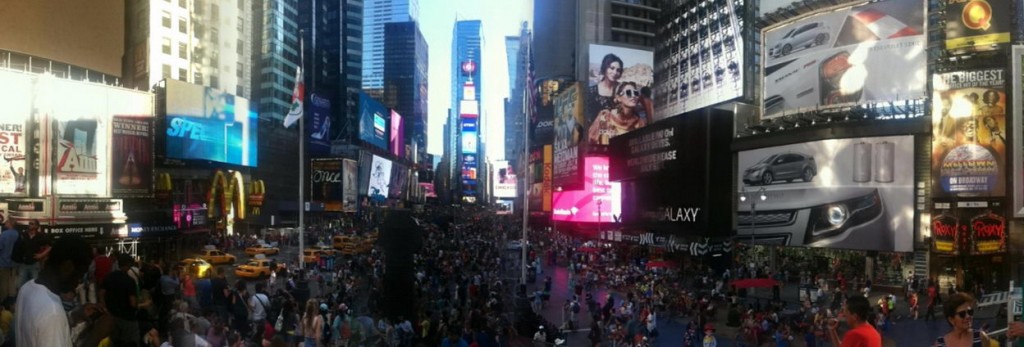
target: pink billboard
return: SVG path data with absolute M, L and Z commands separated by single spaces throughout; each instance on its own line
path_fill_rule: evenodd
M 585 157 L 584 162 L 584 189 L 572 191 L 556 191 L 552 193 L 553 207 L 552 219 L 556 221 L 583 222 L 614 222 L 621 214 L 621 183 L 609 181 L 609 161 L 607 157 Z
M 391 128 L 389 141 L 390 145 L 391 153 L 395 155 L 396 157 L 401 158 L 405 156 L 404 133 L 404 126 L 402 118 L 398 113 L 391 109 L 390 122 L 390 126 Z
M 424 190 L 424 197 L 429 198 L 437 198 L 437 197 L 433 183 L 419 183 L 419 184 Z

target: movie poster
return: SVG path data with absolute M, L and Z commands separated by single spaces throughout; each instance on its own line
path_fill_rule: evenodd
M 6 120 L 0 121 L 0 158 L 3 158 L 0 162 L 0 194 L 19 195 L 23 195 L 27 193 L 26 164 L 26 140 L 25 121 Z
M 358 163 L 356 160 L 348 159 L 343 159 L 343 212 L 355 212 L 357 207 L 358 197 Z
M 581 105 L 582 98 L 580 85 L 576 83 L 562 91 L 554 101 L 554 127 L 555 131 L 553 153 L 553 184 L 564 189 L 578 189 L 582 183 L 582 175 L 580 169 L 579 145 L 585 138 L 585 121 L 582 116 Z
M 145 197 L 152 195 L 153 183 L 153 151 L 152 146 L 154 121 L 152 117 L 114 116 L 112 122 L 112 134 L 111 143 L 112 149 L 111 192 L 114 197 Z
M 933 197 L 1000 197 L 1004 195 L 1006 180 L 1004 176 L 1006 157 L 1006 115 L 1005 72 L 1002 68 L 953 72 L 935 75 L 933 82 L 933 136 L 932 153 Z
M 108 145 L 107 126 L 102 119 L 92 118 L 80 118 L 72 120 L 60 120 L 55 122 L 56 145 L 55 149 L 56 155 L 54 190 L 57 194 L 68 195 L 80 195 L 103 196 L 107 194 L 108 171 L 107 154 Z

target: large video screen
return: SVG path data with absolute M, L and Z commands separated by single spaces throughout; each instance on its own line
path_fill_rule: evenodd
M 516 197 L 516 189 L 517 179 L 515 171 L 508 161 L 496 161 L 493 165 L 493 175 L 492 180 L 493 192 L 493 196 L 499 198 L 512 198 Z
M 870 3 L 815 15 L 764 31 L 763 118 L 769 119 L 781 116 L 786 112 L 825 106 L 853 105 L 874 102 L 906 100 L 923 98 L 927 80 L 923 5 L 919 1 L 905 0 L 891 0 Z
M 383 150 L 388 150 L 388 124 L 389 111 L 385 106 L 365 93 L 359 93 L 360 108 L 359 135 L 360 140 L 364 141 Z
M 621 216 L 621 183 L 609 181 L 609 161 L 607 157 L 585 157 L 584 162 L 584 190 L 552 192 L 553 220 L 575 222 L 613 222 Z
M 387 199 L 389 192 L 389 188 L 392 170 L 392 162 L 379 156 L 373 155 L 368 177 L 369 177 L 367 193 L 371 200 L 378 201 L 383 201 Z
M 461 136 L 462 142 L 462 153 L 471 154 L 476 154 L 478 151 L 478 133 L 470 131 L 464 131 Z
M 742 24 L 735 11 L 744 7 L 744 0 L 713 1 L 701 0 L 677 7 L 671 15 L 677 19 L 663 28 L 662 36 L 668 39 L 656 41 L 655 55 L 658 62 L 655 68 L 655 102 L 658 106 L 653 121 L 658 121 L 670 117 L 737 98 L 743 95 L 744 47 Z
M 390 126 L 391 130 L 389 136 L 389 140 L 391 151 L 396 157 L 401 158 L 405 156 L 404 126 L 403 117 L 393 110 L 392 109 L 390 116 L 391 121 Z
M 651 88 L 653 84 L 653 53 L 649 51 L 610 46 L 591 44 L 589 48 L 589 81 L 586 96 L 586 137 L 582 140 L 590 145 L 607 145 L 610 138 L 642 127 L 653 121 L 654 107 Z
M 223 163 L 253 167 L 258 165 L 257 147 L 258 132 L 257 128 L 258 120 L 255 112 L 250 112 L 249 100 L 215 89 L 173 80 L 167 80 L 167 104 L 166 155 L 171 158 L 214 161 Z
M 753 237 L 757 243 L 796 246 L 907 252 L 913 251 L 914 144 L 913 136 L 878 137 L 824 140 L 739 152 L 737 185 L 747 201 L 738 202 L 737 223 L 737 239 Z M 761 200 L 761 188 L 765 198 Z

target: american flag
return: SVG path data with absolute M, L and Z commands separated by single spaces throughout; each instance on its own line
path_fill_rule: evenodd
M 537 121 L 536 106 L 537 89 L 535 85 L 535 78 L 534 55 L 532 46 L 533 44 L 531 37 L 527 46 L 528 57 L 527 65 L 526 88 L 527 94 L 526 111 L 529 118 L 530 124 L 536 124 Z

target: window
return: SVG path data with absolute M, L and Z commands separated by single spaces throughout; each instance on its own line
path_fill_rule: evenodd
M 179 0 L 179 7 L 183 8 L 187 8 L 188 6 L 188 1 L 186 0 Z
M 238 0 L 237 2 L 239 11 L 240 10 L 244 10 L 245 8 L 245 1 L 247 0 Z
M 169 29 L 172 27 L 171 20 L 171 15 L 169 12 L 165 11 L 163 12 L 162 13 L 162 26 Z
M 188 45 L 185 43 L 179 43 L 178 51 L 179 53 L 179 57 L 183 59 L 188 59 Z
M 243 63 L 242 62 L 238 62 L 237 65 L 236 71 L 237 77 L 242 78 L 244 78 L 244 72 L 245 68 Z
M 218 89 L 219 87 L 219 80 L 217 76 L 210 76 L 210 85 L 208 85 L 212 88 Z
M 216 4 L 211 4 L 211 19 L 215 21 L 220 19 L 219 18 L 219 6 Z
M 168 38 L 163 38 L 162 41 L 162 52 L 169 55 L 172 54 L 171 47 L 171 40 Z
M 216 45 L 220 44 L 219 43 L 219 35 L 218 31 L 215 27 L 211 27 L 209 31 L 210 31 L 210 40 Z
M 242 17 L 238 17 L 237 20 L 237 30 L 240 32 L 244 32 L 244 18 Z
M 236 85 L 236 95 L 241 96 L 242 96 L 246 93 L 244 93 L 244 89 L 242 85 Z
M 236 42 L 236 53 L 239 55 L 243 55 L 244 53 L 244 47 L 245 45 L 243 40 L 239 39 Z
M 165 79 L 169 79 L 171 74 L 171 69 L 170 65 L 166 64 L 165 64 L 163 65 L 162 66 L 162 77 Z
M 187 82 L 188 73 L 186 69 L 182 68 L 179 68 L 179 75 L 178 79 L 182 81 L 186 81 Z
M 179 32 L 187 34 L 188 30 L 188 27 L 187 20 L 183 18 L 179 18 L 178 24 Z

